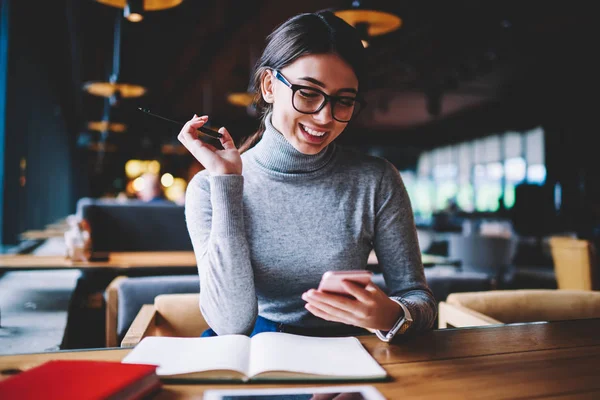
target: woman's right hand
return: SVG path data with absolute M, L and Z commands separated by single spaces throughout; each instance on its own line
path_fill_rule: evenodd
M 212 145 L 204 142 L 199 139 L 197 129 L 205 124 L 208 120 L 208 116 L 200 116 L 194 115 L 184 126 L 178 135 L 178 139 L 202 165 L 208 171 L 210 175 L 226 175 L 228 174 L 241 175 L 242 171 L 242 162 L 239 151 L 236 147 L 233 140 L 226 128 L 223 127 L 218 130 L 223 136 L 220 140 L 224 150 L 219 150 Z

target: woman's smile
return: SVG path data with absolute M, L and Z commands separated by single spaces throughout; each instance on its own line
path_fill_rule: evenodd
M 322 144 L 327 138 L 329 131 L 325 130 L 321 128 L 312 127 L 299 123 L 300 128 L 300 132 L 301 132 L 304 139 L 310 143 L 318 144 Z

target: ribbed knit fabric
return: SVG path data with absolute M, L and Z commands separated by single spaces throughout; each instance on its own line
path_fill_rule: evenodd
M 306 327 L 338 327 L 342 325 L 318 318 L 307 311 L 301 296 L 306 290 L 317 287 L 323 273 L 329 270 L 348 270 L 365 269 L 370 251 L 374 248 L 384 275 L 389 295 L 403 302 L 409 308 L 414 320 L 413 331 L 430 329 L 436 317 L 436 304 L 425 280 L 410 201 L 397 169 L 385 159 L 366 155 L 344 148 L 333 143 L 316 155 L 306 155 L 297 151 L 267 120 L 264 136 L 255 146 L 242 155 L 243 175 L 209 176 L 206 171 L 199 172 L 188 184 L 185 206 L 186 221 L 197 259 L 200 278 L 200 308 L 211 328 L 218 334 L 247 334 L 252 330 L 257 315 L 285 324 Z

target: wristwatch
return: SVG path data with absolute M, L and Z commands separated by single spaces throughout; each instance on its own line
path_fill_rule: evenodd
M 396 334 L 403 334 L 409 329 L 412 324 L 413 320 L 411 315 L 407 307 L 400 301 L 394 298 L 389 298 L 399 304 L 403 311 L 403 316 L 399 318 L 392 328 L 388 332 L 384 334 L 381 330 L 376 330 L 375 333 L 379 339 L 385 342 L 390 342 Z

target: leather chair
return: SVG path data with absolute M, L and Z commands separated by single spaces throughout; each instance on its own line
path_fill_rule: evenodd
M 484 292 L 464 293 L 456 293 L 449 295 L 447 299 L 439 304 L 438 324 L 439 328 L 481 326 L 500 324 L 592 318 L 600 318 L 600 292 L 577 290 L 524 289 L 522 290 L 500 290 Z
M 164 276 L 130 277 L 120 276 L 114 279 L 108 286 L 104 294 L 106 304 L 105 317 L 105 339 L 106 347 L 115 347 L 120 343 L 141 308 L 145 304 L 151 304 L 157 296 L 164 294 L 199 293 L 199 279 L 197 275 L 177 275 L 175 276 Z M 198 308 L 198 302 L 195 307 Z

